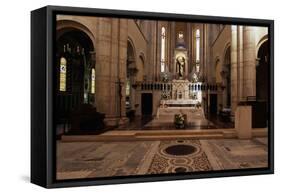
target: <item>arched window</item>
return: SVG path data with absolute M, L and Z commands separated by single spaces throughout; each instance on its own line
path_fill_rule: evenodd
M 65 58 L 63 57 L 61 57 L 60 60 L 60 74 L 59 87 L 59 91 L 64 91 L 62 92 L 66 91 L 66 80 L 67 66 L 67 62 Z
M 162 27 L 161 30 L 161 62 L 160 60 L 161 68 L 161 72 L 164 72 L 165 70 L 165 59 L 166 61 L 165 53 L 166 35 L 166 31 L 165 27 Z
M 126 92 L 126 97 L 129 97 L 130 95 L 130 80 L 131 79 L 127 78 L 126 83 L 126 90 L 125 94 Z
M 199 63 L 200 61 L 200 30 L 198 29 L 196 29 L 195 37 L 196 41 L 196 49 L 195 47 L 196 51 L 196 63 Z
M 95 78 L 96 74 L 95 76 L 95 70 L 96 69 L 92 68 L 91 73 L 91 93 L 94 94 L 95 94 L 95 80 L 96 76 Z

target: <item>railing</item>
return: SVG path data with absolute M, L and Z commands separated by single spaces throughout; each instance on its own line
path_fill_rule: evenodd
M 143 90 L 172 90 L 172 83 L 168 83 L 158 82 L 154 83 L 156 82 L 151 83 L 153 82 L 144 82 L 140 84 L 140 89 Z
M 170 82 L 167 83 L 163 82 L 143 82 L 140 84 L 140 88 L 142 91 L 149 90 L 161 90 L 159 91 L 166 90 L 172 90 L 172 85 L 174 85 Z M 199 83 L 187 83 L 188 90 L 193 91 L 206 91 L 208 90 L 213 91 L 217 91 L 218 87 L 218 85 L 217 84 Z

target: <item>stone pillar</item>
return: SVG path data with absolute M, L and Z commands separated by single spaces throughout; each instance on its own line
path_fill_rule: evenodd
M 244 101 L 243 89 L 244 85 L 243 78 L 243 26 L 238 26 L 238 101 Z
M 252 107 L 250 106 L 238 106 L 235 113 L 235 127 L 239 139 L 250 139 L 252 136 Z
M 220 109 L 220 105 L 222 105 L 224 108 L 226 103 L 224 102 L 225 100 L 225 96 L 224 98 L 225 92 L 225 90 L 221 87 L 223 83 L 215 83 L 218 85 L 217 94 L 217 101 L 218 99 L 217 104 L 217 109 L 219 113 Z
M 114 82 L 111 78 L 111 72 L 112 64 L 111 57 L 112 59 L 111 52 L 112 47 L 111 32 L 112 31 L 111 20 L 108 18 L 99 18 L 98 21 L 97 31 L 96 64 L 96 101 L 97 111 L 105 114 L 106 118 L 106 124 L 112 125 L 116 124 L 116 117 L 117 117 L 115 105 L 116 105 L 115 94 L 116 89 L 114 83 Z M 115 120 L 109 121 L 114 118 Z
M 156 69 L 155 67 L 156 71 L 156 75 L 157 81 L 160 80 L 160 76 L 161 68 L 160 64 L 161 56 L 161 35 L 160 37 L 161 31 L 161 21 L 156 21 L 156 27 L 157 25 L 156 32 Z
M 171 50 L 172 50 L 170 39 L 171 41 L 172 32 L 171 28 L 171 24 L 172 23 L 168 22 L 166 24 L 166 51 L 165 49 L 166 57 L 166 63 L 165 61 L 166 66 L 165 71 L 167 71 L 171 72 L 171 65 L 170 60 L 172 55 L 171 54 Z
M 138 105 L 135 109 L 136 112 L 135 113 L 136 116 L 141 116 L 141 95 L 142 93 L 139 87 L 138 87 L 135 92 L 135 102 L 139 103 L 138 104 Z
M 254 27 L 248 26 L 244 26 L 243 31 L 243 68 L 244 90 L 243 89 L 244 97 L 245 98 L 248 96 L 256 96 L 256 72 L 255 43 L 255 38 Z
M 232 115 L 234 115 L 237 105 L 237 27 L 236 25 L 232 25 L 231 28 L 231 107 Z
M 176 35 L 177 37 L 175 30 L 175 22 L 171 22 L 171 30 L 170 45 L 171 45 L 170 47 L 171 49 L 169 50 L 170 58 L 169 62 L 170 66 L 170 71 L 174 76 L 176 71 L 175 69 L 174 56 L 175 45 Z
M 202 71 L 202 75 L 205 76 L 206 63 L 207 59 L 207 25 L 209 24 L 203 24 L 203 31 L 201 41 L 202 39 L 203 45 L 203 50 L 202 48 L 203 56 L 203 61 L 201 62 L 200 71 Z
M 154 81 L 154 73 L 155 61 L 154 63 L 155 55 L 155 34 L 154 36 L 155 30 L 155 21 L 146 21 L 148 24 L 148 31 L 147 35 L 148 41 L 147 54 L 145 63 L 145 67 L 147 70 L 147 81 Z
M 119 124 L 123 124 L 128 122 L 128 118 L 126 116 L 126 89 L 127 69 L 127 50 L 128 30 L 128 20 L 126 19 L 119 19 L 119 23 L 118 28 L 119 32 L 118 33 L 118 68 L 118 78 L 117 78 L 121 83 L 122 88 L 121 89 L 121 104 L 119 101 L 119 118 L 120 116 Z M 120 94 L 118 98 L 119 100 L 120 98 Z
M 127 20 L 112 19 L 106 18 L 99 18 L 98 22 L 97 33 L 98 33 L 97 38 L 96 71 L 96 101 L 97 111 L 105 114 L 105 121 L 106 125 L 110 126 L 114 126 L 120 124 L 120 117 L 122 120 L 126 120 L 125 103 L 126 66 L 127 52 Z M 121 104 L 120 101 L 120 88 L 121 90 Z M 121 87 L 119 87 L 119 80 L 121 84 Z
M 130 96 L 131 109 L 134 110 L 135 110 L 136 98 L 136 91 L 132 86 L 131 84 L 130 93 L 131 91 Z M 131 83 L 135 83 L 132 81 L 131 81 Z M 132 80 L 134 79 L 130 79 Z
M 152 36 L 151 40 L 152 38 L 151 44 L 152 42 L 152 47 L 151 54 L 153 54 L 153 56 L 151 60 L 152 61 L 151 63 L 153 66 L 153 76 L 152 80 L 155 81 L 157 80 L 157 67 L 159 63 L 158 64 L 157 58 L 158 60 L 157 55 L 157 50 L 158 52 L 157 43 L 158 41 L 157 40 L 158 36 L 157 35 L 158 21 L 152 21 L 153 24 L 152 29 Z

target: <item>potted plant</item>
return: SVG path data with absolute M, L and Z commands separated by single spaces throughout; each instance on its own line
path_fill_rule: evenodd
M 199 102 L 197 102 L 196 107 L 198 110 L 201 106 L 201 103 Z
M 183 129 L 185 126 L 185 121 L 186 117 L 185 119 L 186 116 L 182 114 L 175 114 L 174 119 L 174 123 L 176 128 L 179 129 Z

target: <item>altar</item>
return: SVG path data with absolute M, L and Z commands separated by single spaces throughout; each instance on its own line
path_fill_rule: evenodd
M 161 100 L 160 105 L 161 103 L 162 107 L 192 107 L 197 105 L 198 103 L 198 101 L 197 100 L 187 99 L 178 100 L 174 100 L 170 99 L 172 100 Z
M 202 90 L 197 88 L 201 88 L 202 82 L 200 82 L 200 72 L 199 63 L 193 65 L 191 72 L 188 67 L 189 62 L 188 55 L 188 51 L 184 39 L 183 34 L 179 33 L 176 46 L 174 53 L 173 72 L 162 72 L 162 81 L 170 87 L 163 87 L 161 95 L 161 99 L 157 111 L 156 115 L 156 119 L 153 120 L 152 124 L 159 124 L 159 122 L 164 122 L 173 123 L 175 115 L 179 114 L 184 115 L 187 117 L 188 122 L 207 122 L 204 113 L 202 106 Z
M 169 98 L 163 99 L 161 99 L 160 103 L 160 107 L 164 108 L 167 107 L 194 107 L 200 105 L 202 101 L 202 96 L 201 91 L 197 90 L 191 90 L 190 87 L 192 83 L 191 83 L 187 80 L 172 80 L 172 85 L 171 83 L 172 89 L 169 91 L 167 91 L 171 94 L 166 96 L 169 96 Z M 198 82 L 197 84 L 202 84 Z

